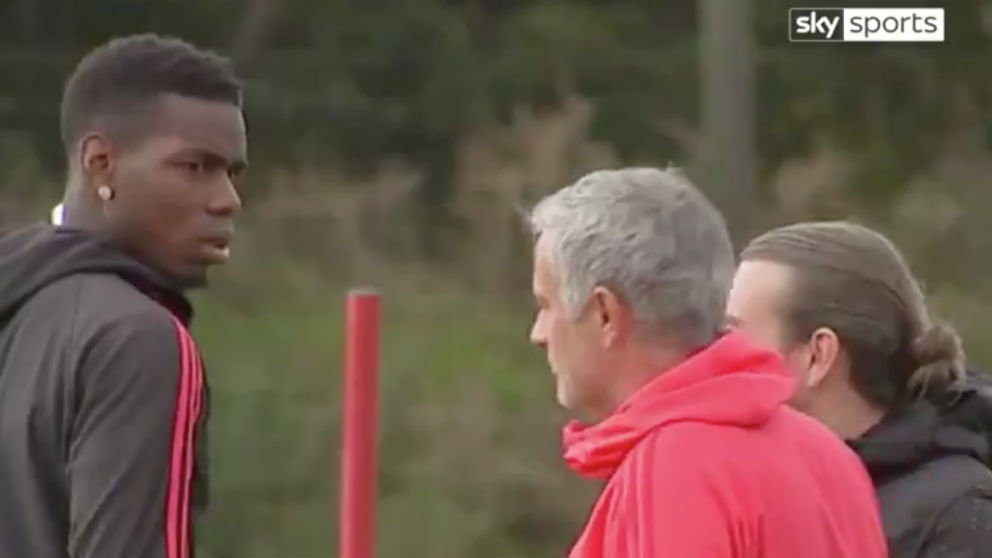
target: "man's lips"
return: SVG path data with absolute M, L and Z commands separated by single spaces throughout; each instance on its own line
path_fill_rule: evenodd
M 220 234 L 202 238 L 201 245 L 208 259 L 217 263 L 225 263 L 230 257 L 230 246 L 233 235 L 227 234 Z

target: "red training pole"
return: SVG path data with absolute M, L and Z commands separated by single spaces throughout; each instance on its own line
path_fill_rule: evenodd
M 343 383 L 343 433 L 341 453 L 341 478 L 339 558 L 372 558 L 374 550 L 376 508 L 379 338 L 380 328 L 379 322 L 380 296 L 374 290 L 361 289 L 348 292 L 346 310 L 345 365 Z

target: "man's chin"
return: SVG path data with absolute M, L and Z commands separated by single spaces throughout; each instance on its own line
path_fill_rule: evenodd
M 583 414 L 582 409 L 582 405 L 577 402 L 575 397 L 563 386 L 559 384 L 557 387 L 556 398 L 559 405 L 564 409 L 578 416 Z
M 559 406 L 567 410 L 570 410 L 570 405 L 569 407 L 568 401 L 563 392 L 560 385 L 556 387 L 556 401 Z
M 196 266 L 195 268 L 186 269 L 182 273 L 174 274 L 174 279 L 179 289 L 183 291 L 202 289 L 209 286 L 208 266 Z

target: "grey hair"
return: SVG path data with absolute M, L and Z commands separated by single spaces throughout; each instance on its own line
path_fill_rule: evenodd
M 595 171 L 543 199 L 532 209 L 529 220 L 535 239 L 545 235 L 549 237 L 552 261 L 559 278 L 560 298 L 573 319 L 578 317 L 586 305 L 594 286 L 607 286 L 631 306 L 639 326 L 651 336 L 670 336 L 689 347 L 698 347 L 711 342 L 723 327 L 726 301 L 735 267 L 733 250 L 724 219 L 711 203 L 678 169 L 626 168 Z

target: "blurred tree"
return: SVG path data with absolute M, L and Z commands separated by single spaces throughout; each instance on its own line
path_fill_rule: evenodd
M 0 124 L 6 136 L 29 142 L 51 168 L 61 168 L 56 108 L 63 78 L 81 53 L 114 34 L 147 30 L 176 34 L 234 54 L 249 79 L 248 114 L 253 130 L 253 160 L 283 166 L 324 164 L 361 175 L 388 159 L 404 160 L 423 174 L 413 205 L 426 252 L 439 248 L 434 230 L 458 225 L 449 209 L 452 163 L 459 140 L 468 132 L 509 118 L 516 106 L 551 107 L 567 93 L 576 92 L 597 103 L 591 134 L 614 145 L 624 162 L 666 161 L 688 164 L 696 154 L 702 134 L 745 137 L 753 125 L 724 113 L 705 111 L 697 118 L 700 100 L 713 98 L 700 88 L 696 60 L 717 62 L 709 53 L 697 52 L 696 31 L 698 23 L 743 20 L 745 6 L 712 3 L 713 18 L 699 20 L 695 3 L 675 1 L 451 0 L 278 0 L 178 2 L 95 0 L 82 4 L 59 0 L 15 0 L 0 6 Z M 757 140 L 761 157 L 750 165 L 745 143 L 720 144 L 715 152 L 739 158 L 732 173 L 745 190 L 787 158 L 807 152 L 814 141 L 826 140 L 857 157 L 858 172 L 851 186 L 882 202 L 940 151 L 947 124 L 960 109 L 950 98 L 978 106 L 988 120 L 992 95 L 985 68 L 992 45 L 981 22 L 988 20 L 989 0 L 961 0 L 946 10 L 946 42 L 941 45 L 811 45 L 787 43 L 786 0 L 766 0 L 754 5 L 754 25 L 757 69 Z M 728 58 L 722 66 L 742 80 L 739 91 L 723 84 L 709 89 L 726 103 L 749 105 L 746 36 L 733 43 L 732 25 L 714 33 L 742 64 Z M 871 5 L 930 5 L 934 2 L 885 0 Z M 829 0 L 820 4 L 852 6 L 860 2 Z M 714 191 L 729 179 L 713 178 Z
M 729 3 L 718 0 L 700 0 L 700 25 L 702 88 L 701 124 L 703 136 L 702 149 L 693 165 L 696 171 L 697 182 L 708 187 L 716 204 L 724 214 L 733 238 L 744 239 L 752 236 L 748 220 L 752 214 L 757 175 L 757 159 L 755 129 L 755 47 L 752 3 L 748 0 L 741 0 Z

